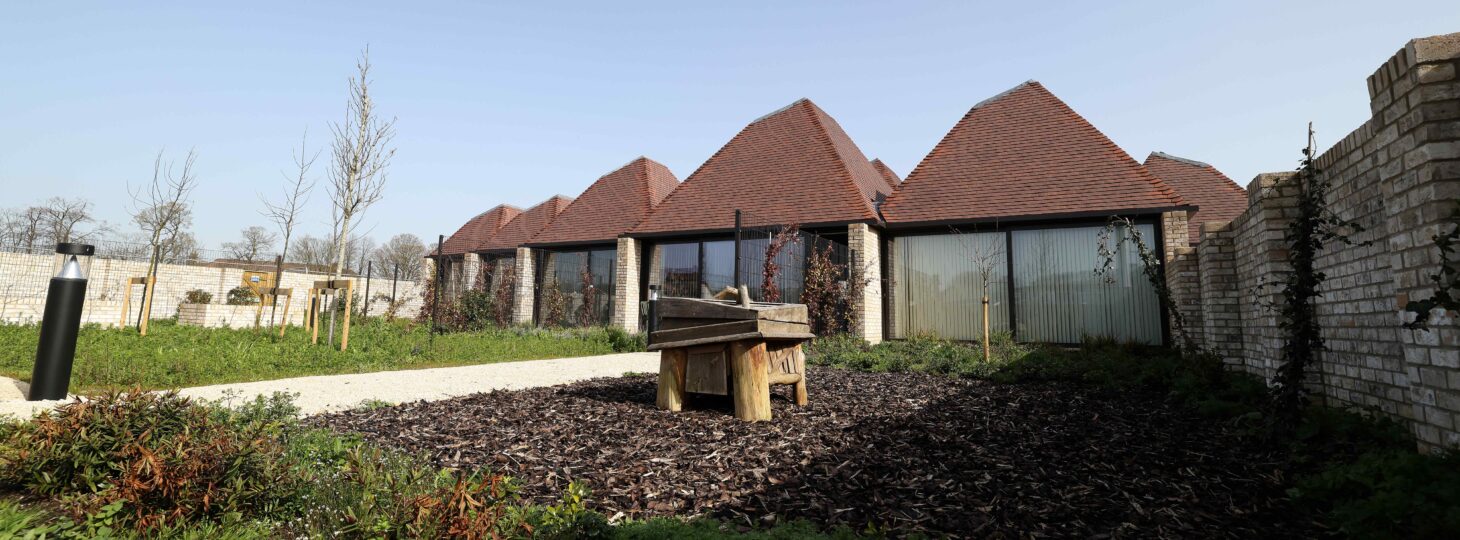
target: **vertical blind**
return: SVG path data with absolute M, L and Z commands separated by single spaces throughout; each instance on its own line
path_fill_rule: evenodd
M 1006 245 L 1006 234 L 994 233 L 952 234 L 902 237 L 894 240 L 891 247 L 896 288 L 895 295 L 893 337 L 900 338 L 929 333 L 946 338 L 962 340 L 983 340 L 982 277 L 986 269 L 989 279 L 989 322 L 991 332 L 1009 331 Z
M 537 320 L 544 321 L 548 318 L 548 306 L 540 295 L 551 289 L 563 294 L 565 301 L 565 324 L 582 327 L 590 322 L 597 325 L 605 324 L 609 317 L 613 298 L 615 265 L 614 261 L 616 250 L 605 250 L 553 252 L 544 250 L 540 259 L 542 266 L 541 283 L 538 284 L 539 300 L 536 304 Z M 586 297 L 585 292 L 590 286 L 595 290 L 592 309 L 593 321 L 583 321 L 581 315 Z
M 1124 230 L 1112 235 L 1110 242 L 1115 250 L 1114 266 L 1106 277 L 1094 273 L 1102 263 L 1097 251 L 1102 226 L 1014 231 L 1012 237 L 1017 332 L 1019 340 L 1036 342 L 1075 343 L 1087 335 L 1150 343 L 1161 343 L 1162 327 L 1158 299 L 1152 286 L 1142 275 L 1142 264 L 1134 250 L 1126 244 Z M 1154 238 L 1154 226 L 1147 224 L 1137 226 L 1144 238 Z
M 890 244 L 894 292 L 891 335 L 898 339 L 926 333 L 959 340 L 982 340 L 981 282 L 976 261 L 991 257 L 996 260 L 990 278 L 990 326 L 992 331 L 1009 331 L 1011 310 L 1017 339 L 1030 342 L 1075 343 L 1088 335 L 1156 344 L 1163 339 L 1158 295 L 1142 273 L 1140 257 L 1127 245 L 1124 230 L 1111 236 L 1110 243 L 1115 250 L 1114 266 L 1105 277 L 1094 272 L 1102 264 L 1097 250 L 1102 227 L 1075 227 L 990 233 L 927 235 L 894 238 Z M 1154 225 L 1140 224 L 1137 228 L 1149 243 L 1154 237 Z M 1012 256 L 1013 277 L 1007 275 Z

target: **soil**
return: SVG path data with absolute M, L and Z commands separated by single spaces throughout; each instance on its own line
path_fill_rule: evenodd
M 823 526 L 877 527 L 899 536 L 915 533 L 985 537 L 1308 537 L 1326 534 L 1321 526 L 1285 501 L 1279 458 L 1225 426 L 1148 396 L 1117 395 L 1063 382 L 1009 385 L 916 374 L 876 374 L 813 367 L 808 375 L 810 406 L 798 408 L 788 400 L 789 386 L 775 389 L 772 422 L 746 423 L 732 418 L 727 398 L 695 395 L 683 413 L 655 409 L 655 376 L 635 376 L 590 380 L 561 386 L 489 393 L 313 417 L 314 424 L 363 434 L 369 440 L 427 455 L 440 466 L 489 469 L 516 477 L 528 501 L 554 504 L 571 480 L 581 481 L 591 489 L 594 508 L 610 516 L 710 515 L 748 526 L 804 518 Z

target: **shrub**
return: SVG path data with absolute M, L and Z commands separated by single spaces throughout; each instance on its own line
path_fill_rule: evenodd
M 495 324 L 495 309 L 494 305 L 495 299 L 493 295 L 483 290 L 472 289 L 462 293 L 460 300 L 460 330 L 480 330 Z
M 213 297 L 210 292 L 199 289 L 192 289 L 194 290 L 187 291 L 184 296 L 184 303 L 197 304 L 207 304 L 211 303 Z
M 227 294 L 226 305 L 248 305 L 257 304 L 259 300 L 258 296 L 249 288 L 240 286 L 229 290 Z
M 140 530 L 156 530 L 192 520 L 214 521 L 231 514 L 256 513 L 272 505 L 290 486 L 278 437 L 278 424 L 268 420 L 267 409 L 261 407 L 236 417 L 198 406 L 175 393 L 112 392 L 87 401 L 75 400 L 16 427 L 6 438 L 0 460 L 0 482 L 55 498 L 74 519 L 81 520 L 110 508 L 120 508 L 127 521 Z
M 636 352 L 646 351 L 647 345 L 646 335 L 640 333 L 631 334 L 620 328 L 611 326 L 605 328 L 606 335 L 612 349 L 615 353 Z

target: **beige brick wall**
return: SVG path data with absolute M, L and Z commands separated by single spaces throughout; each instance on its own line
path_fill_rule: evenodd
M 1327 347 L 1310 382 L 1328 406 L 1372 407 L 1410 423 L 1424 450 L 1460 444 L 1460 337 L 1453 313 L 1433 313 L 1433 331 L 1402 330 L 1404 304 L 1433 293 L 1429 276 L 1439 273 L 1438 251 L 1431 240 L 1460 199 L 1460 42 L 1460 33 L 1411 41 L 1368 78 L 1372 118 L 1315 159 L 1315 166 L 1331 184 L 1327 207 L 1339 217 L 1359 224 L 1364 230 L 1352 233 L 1353 246 L 1332 240 L 1320 255 L 1315 269 L 1327 276 L 1317 308 Z M 1195 250 L 1203 343 L 1233 365 L 1271 379 L 1278 362 L 1282 340 L 1276 310 L 1287 265 L 1283 231 L 1295 213 L 1291 172 L 1260 175 L 1249 185 L 1250 208 L 1230 223 L 1204 223 L 1202 240 Z M 1180 264 L 1171 266 L 1177 274 L 1184 271 Z

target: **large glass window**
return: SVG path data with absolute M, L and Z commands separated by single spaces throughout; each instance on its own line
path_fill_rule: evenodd
M 662 244 L 655 247 L 657 254 L 655 262 L 659 270 L 654 273 L 657 283 L 652 283 L 660 286 L 661 295 L 675 297 L 699 297 L 699 243 L 689 243 Z
M 542 266 L 541 280 L 537 287 L 538 297 L 535 303 L 538 322 L 546 325 L 595 326 L 607 324 L 611 311 L 615 266 L 614 261 L 615 249 L 583 251 L 542 251 L 539 260 Z
M 649 285 L 659 287 L 661 296 L 707 298 L 733 285 L 735 274 L 735 259 L 734 240 L 711 240 L 700 242 L 684 242 L 655 244 L 650 261 Z M 777 267 L 775 282 L 780 291 L 780 302 L 800 302 L 804 286 L 805 263 L 812 235 L 802 234 L 800 241 L 788 244 L 777 254 L 775 262 Z M 740 266 L 742 281 L 748 286 L 752 299 L 765 300 L 764 282 L 765 254 L 771 236 L 749 236 L 741 239 L 741 259 Z M 835 264 L 846 264 L 846 246 L 842 243 L 822 238 L 820 242 L 829 246 Z
M 1142 262 L 1126 241 L 1124 230 L 1109 239 L 1114 249 L 1117 245 L 1113 269 L 1104 277 L 1094 272 L 1102 263 L 1097 251 L 1101 226 L 1013 231 L 1012 237 L 1017 337 L 1023 341 L 1063 343 L 1077 343 L 1085 336 L 1100 336 L 1150 343 L 1159 343 L 1163 340 L 1158 296 L 1142 273 Z M 1148 223 L 1137 226 L 1144 238 L 1154 240 L 1154 227 Z
M 892 334 L 896 339 L 926 333 L 957 340 L 983 340 L 983 283 L 986 275 L 989 287 L 989 325 L 992 332 L 1009 331 L 1006 233 L 998 232 L 913 236 L 897 238 L 891 244 L 895 290 Z
M 701 296 L 713 296 L 727 287 L 734 287 L 735 267 L 734 239 L 722 241 L 711 241 L 702 243 L 703 249 L 703 263 L 701 280 L 704 287 L 700 290 Z

